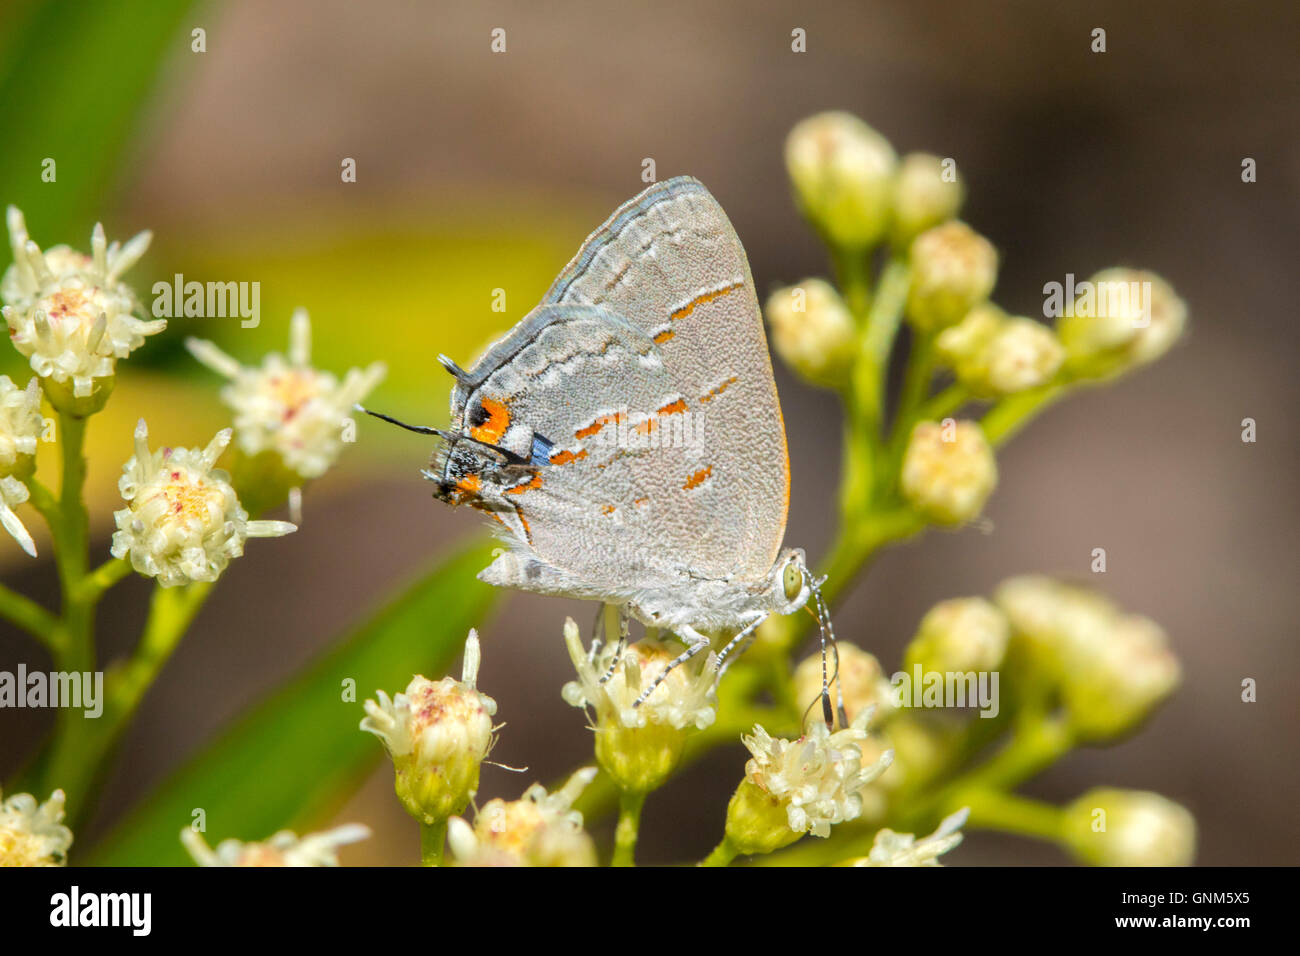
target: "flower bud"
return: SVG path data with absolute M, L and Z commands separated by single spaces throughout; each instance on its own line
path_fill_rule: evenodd
M 862 744 L 869 739 L 866 728 L 871 716 L 869 709 L 858 716 L 848 728 L 832 733 L 823 722 L 812 723 L 798 740 L 773 739 L 761 726 L 755 726 L 754 735 L 741 738 L 753 757 L 746 763 L 746 776 L 729 801 L 725 836 L 739 854 L 768 853 L 794 842 L 807 832 L 820 837 L 828 837 L 832 825 L 856 819 L 862 812 L 862 790 L 888 767 L 893 755 L 888 750 L 864 768 Z
M 1078 858 L 1093 865 L 1110 866 L 1188 866 L 1194 861 L 1196 841 L 1196 825 L 1192 814 L 1182 806 L 1156 793 L 1112 788 L 1096 788 L 1083 795 L 1066 808 L 1065 843 Z
M 1179 662 L 1169 649 L 1164 631 L 1153 621 L 1135 614 L 1116 618 L 1102 638 L 1073 648 L 1073 658 L 1064 683 L 1063 694 L 1072 727 L 1084 740 L 1103 740 L 1118 736 L 1134 728 L 1179 685 L 1181 673 Z
M 532 785 L 518 801 L 490 800 L 477 814 L 473 826 L 458 817 L 452 818 L 448 826 L 448 842 L 456 864 L 463 866 L 496 866 L 579 867 L 596 865 L 595 847 L 589 835 L 584 831 L 582 813 L 572 809 L 572 804 L 595 776 L 597 768 L 589 767 L 575 772 L 559 791 L 551 795 L 540 785 Z
M 364 705 L 367 714 L 359 728 L 380 737 L 395 766 L 397 796 L 410 814 L 425 824 L 437 823 L 463 811 L 477 791 L 480 767 L 494 743 L 492 722 L 497 706 L 495 701 L 475 688 L 481 653 L 476 632 L 471 630 L 466 641 L 461 681 L 446 677 L 436 683 L 417 674 L 404 691 L 391 699 L 382 691 L 377 691 L 378 702 L 367 700 Z
M 940 356 L 954 371 L 958 379 L 978 397 L 997 397 L 1045 384 L 1053 379 L 1064 361 L 1064 349 L 1052 331 L 1038 323 L 1023 317 L 1007 318 L 991 303 L 975 307 L 959 324 L 942 331 L 935 342 Z
M 924 332 L 934 332 L 959 322 L 976 305 L 988 297 L 996 283 L 998 256 L 991 243 L 962 222 L 953 221 L 933 228 L 919 235 L 911 245 L 911 281 L 907 302 L 907 316 L 917 329 Z
M 219 432 L 205 449 L 165 448 L 150 452 L 146 422 L 141 418 L 134 433 L 136 453 L 124 466 L 118 489 L 129 506 L 114 513 L 118 529 L 113 535 L 111 553 L 118 558 L 128 558 L 137 573 L 156 578 L 162 587 L 178 586 L 194 581 L 215 581 L 233 558 L 242 555 L 246 538 L 280 536 L 296 530 L 295 525 L 281 521 L 250 521 L 224 471 L 213 467 L 231 439 L 230 428 Z
M 824 112 L 800 121 L 790 132 L 785 147 L 786 164 L 801 211 L 830 243 L 850 249 L 865 249 L 879 241 L 888 224 L 897 156 L 888 141 L 859 118 L 844 112 Z
M 910 672 L 919 665 L 923 673 L 961 673 L 990 671 L 999 667 L 1005 654 L 1009 636 L 1009 625 L 1004 614 L 984 598 L 972 597 L 947 600 L 935 605 L 922 619 L 917 633 L 906 650 L 904 668 Z
M 836 646 L 838 653 L 838 677 L 836 677 L 835 653 L 828 653 L 826 660 L 831 702 L 838 700 L 838 689 L 842 686 L 845 714 L 851 724 L 863 713 L 875 707 L 872 721 L 877 727 L 890 718 L 895 710 L 889 684 L 876 658 L 848 641 L 837 641 Z M 819 698 L 822 692 L 822 654 L 816 653 L 804 659 L 795 669 L 793 682 L 796 705 L 804 709 Z M 822 712 L 820 706 L 812 708 L 807 717 L 808 721 L 823 722 Z
M 836 386 L 845 382 L 857 352 L 857 336 L 853 317 L 833 286 L 821 279 L 806 279 L 798 286 L 780 289 L 768 298 L 766 314 L 775 350 L 788 365 L 807 380 L 821 385 Z
M 979 425 L 972 421 L 920 422 L 914 428 L 905 451 L 900 472 L 900 486 L 903 495 L 914 508 L 932 522 L 943 525 L 958 525 L 977 517 L 997 483 L 997 469 L 995 457 Z
M 717 654 L 711 653 L 672 669 L 640 706 L 634 706 L 642 693 L 665 669 L 678 654 L 665 643 L 646 638 L 626 648 L 612 675 L 602 683 L 618 648 L 612 641 L 593 657 L 583 648 L 576 622 L 567 618 L 563 634 L 579 679 L 563 686 L 562 697 L 574 706 L 595 710 L 595 747 L 597 760 L 621 790 L 644 794 L 660 786 L 678 765 L 687 739 L 693 732 L 711 726 L 716 715 Z
M 917 235 L 956 216 L 964 199 L 964 184 L 958 179 L 955 164 L 950 165 L 951 173 L 947 172 L 942 159 L 928 153 L 911 153 L 904 157 L 899 168 L 895 192 L 891 233 L 896 246 L 906 248 Z
M 0 802 L 0 867 L 49 867 L 66 865 L 67 852 L 73 841 L 72 831 L 63 824 L 65 795 L 62 790 L 55 790 L 47 801 L 39 805 L 32 795 L 24 793 L 16 794 Z
M 1085 378 L 1107 378 L 1133 367 L 1154 361 L 1165 353 L 1181 335 L 1186 323 L 1186 305 L 1167 282 L 1151 272 L 1121 268 L 1111 268 L 1098 273 L 1082 286 L 1084 291 L 1057 320 L 1057 332 L 1066 350 L 1066 365 L 1074 375 Z

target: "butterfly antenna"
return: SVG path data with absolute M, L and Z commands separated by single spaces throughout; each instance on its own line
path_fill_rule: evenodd
M 848 722 L 843 700 L 843 683 L 838 680 L 840 668 L 838 648 L 829 611 L 819 589 L 820 582 L 810 573 L 806 573 L 806 580 L 810 588 L 821 640 L 823 685 L 822 696 L 823 717 L 828 727 L 834 729 L 834 717 L 838 717 L 841 728 L 848 728 Z M 834 671 L 828 678 L 827 655 L 827 646 L 828 642 L 834 655 Z M 836 705 L 832 713 L 829 690 L 830 683 L 836 684 Z
M 411 425 L 385 414 L 368 409 L 358 403 L 352 407 L 358 411 L 416 433 L 448 438 L 448 433 L 443 430 L 430 426 Z

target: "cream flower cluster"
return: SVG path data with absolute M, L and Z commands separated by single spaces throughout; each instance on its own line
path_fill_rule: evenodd
M 328 831 L 299 837 L 291 831 L 282 831 L 261 842 L 242 842 L 236 839 L 223 840 L 214 850 L 209 847 L 201 834 L 187 827 L 181 831 L 180 837 L 183 845 L 200 867 L 335 867 L 339 866 L 338 851 L 340 847 L 368 838 L 372 832 L 361 824 L 347 824 Z
M 575 772 L 560 790 L 550 794 L 540 785 L 532 785 L 517 801 L 491 800 L 477 813 L 473 826 L 459 817 L 453 817 L 448 824 L 448 842 L 457 866 L 593 866 L 597 864 L 594 844 L 583 828 L 583 816 L 571 806 L 596 775 L 596 768 L 590 767 Z
M 198 360 L 231 381 L 221 392 L 223 401 L 233 410 L 237 446 L 249 456 L 268 451 L 278 453 L 285 467 L 305 480 L 321 476 L 334 464 L 343 448 L 345 427 L 355 406 L 385 377 L 385 366 L 377 361 L 365 369 L 349 369 L 341 383 L 332 374 L 310 366 L 310 323 L 306 310 L 297 310 L 292 317 L 288 359 L 276 353 L 269 354 L 260 367 L 245 367 L 208 340 L 188 338 L 185 345 Z
M 115 557 L 128 558 L 136 572 L 155 578 L 164 588 L 194 581 L 215 581 L 233 558 L 242 555 L 246 538 L 280 536 L 296 530 L 295 525 L 280 521 L 249 521 L 225 472 L 213 467 L 232 437 L 229 428 L 218 433 L 205 449 L 165 448 L 150 452 L 146 422 L 142 418 L 135 431 L 135 455 L 125 463 L 118 489 L 128 506 L 114 513 L 118 530 L 114 533 L 111 550 Z
M 1057 321 L 1057 332 L 1066 349 L 1068 368 L 1081 377 L 1107 377 L 1134 366 L 1149 363 L 1164 355 L 1182 335 L 1187 321 L 1187 306 L 1164 279 L 1149 271 L 1111 267 L 1088 279 L 1089 294 L 1082 295 Z
M 29 238 L 23 214 L 11 205 L 7 218 L 14 261 L 0 282 L 0 297 L 5 302 L 3 313 L 14 346 L 24 355 L 37 375 L 65 386 L 70 381 L 74 398 L 89 398 L 97 382 L 113 377 L 116 362 L 144 343 L 145 337 L 164 330 L 166 320 L 145 320 L 136 316 L 142 310 L 135 294 L 119 277 L 140 259 L 150 244 L 151 234 L 143 231 L 123 245 L 106 243 L 103 227 L 97 223 L 92 234 L 92 256 L 86 256 L 62 245 L 44 252 Z
M 39 805 L 32 795 L 24 793 L 14 795 L 0 802 L 0 866 L 59 866 L 65 864 L 68 850 L 73 841 L 72 831 L 63 824 L 65 796 L 62 790 L 55 790 L 47 801 Z
M 1101 594 L 1038 575 L 1027 575 L 1003 581 L 994 597 L 1033 660 L 1057 681 L 1074 729 L 1086 739 L 1111 738 L 1132 728 L 1177 687 L 1181 679 L 1181 666 L 1169 648 L 1166 634 L 1152 619 L 1124 613 Z
M 779 289 L 769 297 L 764 311 L 770 328 L 773 348 L 791 368 L 810 381 L 831 386 L 843 383 L 857 355 L 857 333 L 853 317 L 846 304 L 832 285 L 823 279 L 811 278 L 794 287 Z
M 949 599 L 939 603 L 927 612 L 905 654 L 905 669 L 910 670 L 918 664 L 924 671 L 950 672 L 988 671 L 997 668 L 1004 657 L 1009 639 L 1009 624 L 1003 612 L 983 597 Z
M 40 409 L 40 388 L 38 379 L 32 378 L 25 389 L 20 389 L 6 376 L 0 375 L 0 523 L 29 555 L 36 557 L 35 543 L 13 509 L 29 499 L 30 493 L 23 480 L 32 473 L 38 441 L 43 425 Z
M 377 692 L 378 701 L 367 700 L 360 728 L 380 738 L 395 763 L 397 793 L 409 813 L 428 824 L 463 811 L 477 790 L 480 766 L 494 743 L 492 718 L 498 708 L 495 701 L 477 690 L 476 684 L 481 655 L 477 632 L 471 630 L 466 641 L 461 681 L 446 676 L 437 683 L 417 674 L 404 691 L 391 699 L 382 691 Z
M 1065 358 L 1065 350 L 1052 330 L 1028 318 L 1006 316 L 995 305 L 983 304 L 970 311 L 961 322 L 942 331 L 935 342 L 938 353 L 954 371 L 958 379 L 978 397 L 997 397 L 1045 384 L 1055 377 Z
M 945 818 L 933 833 L 919 840 L 912 834 L 902 834 L 886 828 L 877 832 L 869 856 L 854 861 L 852 865 L 859 867 L 896 867 L 941 866 L 937 858 L 959 845 L 963 838 L 960 828 L 964 825 L 969 813 L 968 809 L 962 809 Z
M 753 757 L 747 762 L 745 780 L 733 800 L 741 799 L 745 786 L 754 788 L 750 795 L 775 803 L 784 816 L 788 831 L 794 836 L 810 833 L 819 837 L 829 836 L 832 825 L 855 819 L 862 810 L 861 790 L 890 765 L 893 753 L 886 751 L 870 766 L 862 766 L 862 744 L 870 738 L 866 729 L 871 718 L 871 710 L 865 710 L 845 729 L 833 732 L 820 722 L 811 725 L 803 736 L 795 740 L 773 738 L 762 726 L 756 726 L 753 734 L 741 739 Z M 729 837 L 732 814 L 729 809 Z
M 941 525 L 958 525 L 976 518 L 996 485 L 998 475 L 995 457 L 979 424 L 971 421 L 942 423 L 926 421 L 917 424 L 911 434 L 900 468 L 900 487 L 903 495 L 914 508 L 928 519 Z
M 574 707 L 589 707 L 595 710 L 598 721 L 614 720 L 626 728 L 643 728 L 650 724 L 666 725 L 678 729 L 705 729 L 716 719 L 717 655 L 711 652 L 672 670 L 639 706 L 632 706 L 642 693 L 666 668 L 677 655 L 668 644 L 647 638 L 628 646 L 608 680 L 603 680 L 618 649 L 616 642 L 609 642 L 593 656 L 583 648 L 578 627 L 571 618 L 566 620 L 564 638 L 579 679 L 566 684 L 562 690 L 563 699 Z

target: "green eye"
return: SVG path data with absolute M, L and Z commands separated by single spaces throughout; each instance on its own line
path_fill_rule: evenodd
M 783 574 L 783 581 L 784 589 L 787 600 L 792 601 L 797 599 L 802 590 L 803 584 L 803 575 L 793 560 L 786 564 Z

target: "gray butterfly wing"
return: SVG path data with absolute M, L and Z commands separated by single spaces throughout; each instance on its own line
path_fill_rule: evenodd
M 738 546 L 730 516 L 716 514 L 705 497 L 711 451 L 692 427 L 692 419 L 654 340 L 626 319 L 592 305 L 540 305 L 461 377 L 452 395 L 452 427 L 473 440 L 462 463 L 473 475 L 474 501 L 504 526 L 515 548 L 484 573 L 491 583 L 605 599 L 624 598 L 690 574 L 724 574 L 734 569 L 727 550 Z M 682 546 L 700 536 L 719 548 L 709 553 L 713 563 L 702 566 Z M 505 461 L 480 470 L 488 446 Z
M 599 306 L 628 320 L 658 345 L 673 389 L 702 439 L 695 448 L 641 458 L 629 470 L 657 493 L 629 512 L 630 523 L 660 529 L 658 545 L 703 575 L 755 580 L 766 575 L 778 555 L 784 533 L 789 495 L 789 464 L 783 424 L 757 298 L 745 252 L 727 216 L 706 188 L 695 179 L 681 176 L 652 186 L 620 207 L 587 240 L 547 293 L 543 303 Z M 650 532 L 637 531 L 638 542 Z

